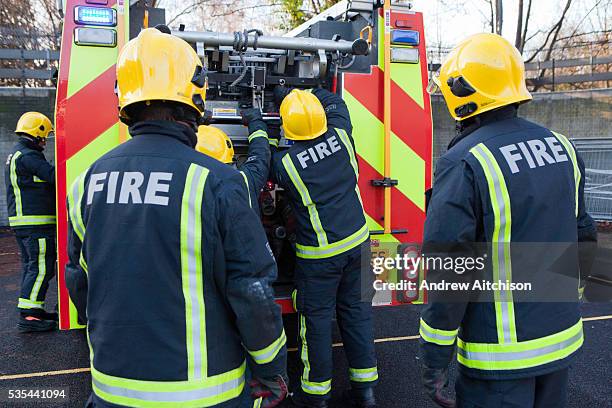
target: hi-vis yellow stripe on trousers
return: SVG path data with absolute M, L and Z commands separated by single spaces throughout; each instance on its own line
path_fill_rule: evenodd
M 568 154 L 570 158 L 573 165 L 575 186 L 575 211 L 576 217 L 578 217 L 579 197 L 579 188 L 581 180 L 581 174 L 579 168 L 575 149 L 569 140 L 564 136 L 556 132 L 552 132 L 553 134 L 559 141 L 564 147 Z
M 470 150 L 482 167 L 487 181 L 491 203 L 494 214 L 494 229 L 492 239 L 492 250 L 493 282 L 510 282 L 512 278 L 510 248 L 512 219 L 510 198 L 503 174 L 493 155 L 487 147 L 481 143 Z M 503 290 L 494 292 L 498 340 L 500 344 L 509 343 L 515 343 L 517 339 L 513 299 L 511 290 Z
M 300 341 L 301 351 L 300 356 L 304 367 L 301 379 L 301 388 L 305 393 L 315 395 L 325 395 L 331 391 L 331 379 L 321 382 L 309 381 L 310 371 L 310 366 L 308 350 L 308 345 L 306 335 L 307 331 L 306 318 L 302 313 L 299 314 L 300 324 L 300 332 L 299 332 L 301 343 Z
M 101 398 L 109 402 L 130 407 L 185 407 L 190 408 L 214 406 L 238 397 L 243 392 L 245 377 L 246 361 L 233 370 L 213 376 L 207 375 L 207 352 L 206 343 L 205 308 L 203 296 L 203 280 L 201 243 L 202 229 L 202 206 L 205 183 L 208 173 L 207 168 L 192 164 L 188 171 L 181 206 L 181 233 L 180 237 L 181 255 L 181 267 L 186 313 L 186 344 L 188 364 L 188 379 L 184 381 L 146 381 L 110 376 L 99 371 L 92 365 L 92 379 L 94 392 Z

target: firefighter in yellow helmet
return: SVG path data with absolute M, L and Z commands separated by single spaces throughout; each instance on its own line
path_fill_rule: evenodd
M 122 49 L 117 64 L 117 86 L 121 119 L 129 125 L 131 139 L 107 153 L 76 179 L 69 191 L 69 264 L 66 268 L 66 283 L 79 315 L 88 319 L 93 391 L 89 407 L 135 407 L 165 405 L 199 407 L 252 407 L 256 396 L 263 407 L 275 407 L 286 394 L 286 341 L 279 306 L 275 304 L 271 284 L 278 273 L 261 222 L 249 207 L 249 200 L 242 176 L 232 168 L 196 151 L 196 131 L 204 110 L 206 73 L 198 56 L 188 43 L 172 35 L 165 27 L 144 29 Z M 247 376 L 247 361 L 252 377 L 250 385 Z
M 539 280 L 547 281 L 546 290 L 529 297 L 500 285 L 490 293 L 455 293 L 428 291 L 428 305 L 422 310 L 420 330 L 424 387 L 429 396 L 441 407 L 564 407 L 566 403 L 568 368 L 575 360 L 583 341 L 583 332 L 578 300 L 578 273 L 588 274 L 583 250 L 576 247 L 578 242 L 597 241 L 595 224 L 585 210 L 584 192 L 585 176 L 584 164 L 574 146 L 566 137 L 517 116 L 518 106 L 532 99 L 525 85 L 524 63 L 517 49 L 502 37 L 494 34 L 478 34 L 468 38 L 455 47 L 444 62 L 430 90 L 439 87 L 450 112 L 458 123 L 458 132 L 444 155 L 437 162 L 433 192 L 428 206 L 424 232 L 424 255 L 437 258 L 486 256 L 485 267 L 461 271 L 428 269 L 428 282 L 454 282 L 458 276 L 478 282 L 530 282 L 536 290 Z M 448 381 L 448 366 L 456 350 L 460 374 L 456 382 L 456 403 L 442 392 Z M 559 276 L 572 276 L 567 288 Z M 564 247 L 562 259 L 555 249 L 561 242 Z
M 55 169 L 46 159 L 43 153 L 48 138 L 53 129 L 51 121 L 43 114 L 36 112 L 26 112 L 19 118 L 15 131 L 19 139 L 7 158 L 5 168 L 5 180 L 7 188 L 7 209 L 10 225 L 15 233 L 21 256 L 23 274 L 20 295 L 17 306 L 20 313 L 18 330 L 24 332 L 54 330 L 57 326 L 57 313 L 45 312 L 44 303 L 50 279 L 55 275 L 56 247 L 55 231 L 56 217 L 55 194 Z
M 224 163 L 234 165 L 241 174 L 248 189 L 251 207 L 259 214 L 259 195 L 268 180 L 270 165 L 270 144 L 277 145 L 277 139 L 268 139 L 268 129 L 266 124 L 263 120 L 259 109 L 246 109 L 241 111 L 244 126 L 248 126 L 249 132 L 248 141 L 249 145 L 246 159 L 240 164 L 235 163 L 234 156 L 234 150 L 232 142 L 225 132 L 216 127 L 201 125 L 198 130 L 198 142 L 195 149 L 200 152 L 206 154 Z
M 377 364 L 374 348 L 371 315 L 371 292 L 362 293 L 362 287 L 372 287 L 365 280 L 372 276 L 368 268 L 362 268 L 364 258 L 369 260 L 370 240 L 358 186 L 358 167 L 352 134 L 352 126 L 347 106 L 339 96 L 324 89 L 302 90 L 277 87 L 275 91 L 276 100 L 280 107 L 284 136 L 294 144 L 289 149 L 273 151 L 272 165 L 274 180 L 286 190 L 296 218 L 296 242 L 295 305 L 299 314 L 301 346 L 300 353 L 304 368 L 299 389 L 294 394 L 293 403 L 301 407 L 326 407 L 331 394 L 332 365 L 331 320 L 337 316 L 349 364 L 349 377 L 352 389 L 345 394 L 346 405 L 358 407 L 374 407 L 376 403 L 373 390 L 378 380 Z

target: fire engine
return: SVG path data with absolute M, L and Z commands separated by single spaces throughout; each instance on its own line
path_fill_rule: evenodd
M 352 119 L 360 172 L 359 186 L 371 235 L 373 257 L 402 255 L 417 256 L 420 248 L 411 244 L 421 242 L 425 212 L 425 191 L 430 188 L 432 175 L 432 130 L 430 101 L 426 89 L 428 77 L 423 15 L 412 10 L 409 1 L 342 1 L 284 36 L 267 36 L 257 28 L 231 33 L 192 31 L 183 26 L 172 27 L 172 33 L 190 43 L 202 59 L 208 73 L 206 109 L 212 112 L 212 123 L 225 131 L 234 142 L 239 162 L 245 156 L 248 132 L 240 123 L 239 110 L 244 107 L 259 107 L 272 132 L 281 131 L 279 117 L 273 102 L 272 89 L 277 85 L 305 88 L 324 87 L 341 95 L 348 105 Z M 61 5 L 64 18 L 56 100 L 56 148 L 57 208 L 65 208 L 67 189 L 76 177 L 98 158 L 130 137 L 126 127 L 119 121 L 115 88 L 115 64 L 122 46 L 143 28 L 165 23 L 165 10 L 139 6 L 140 2 L 125 0 L 64 0 Z M 260 196 L 261 218 L 279 266 L 279 278 L 275 285 L 277 299 L 286 314 L 292 311 L 290 298 L 294 260 L 294 222 L 283 192 L 270 182 Z M 67 213 L 58 210 L 58 243 L 60 328 L 79 328 L 76 312 L 64 284 L 64 266 L 66 262 Z M 373 301 L 377 305 L 394 305 L 422 300 L 418 291 L 379 292 Z M 378 278 L 392 281 L 396 279 L 419 280 L 419 272 L 404 270 L 399 277 L 396 270 Z M 286 147 L 291 142 L 281 138 L 280 147 Z

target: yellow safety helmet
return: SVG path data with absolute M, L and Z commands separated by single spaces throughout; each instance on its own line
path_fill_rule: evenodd
M 482 33 L 470 36 L 455 47 L 448 56 L 440 69 L 439 76 L 433 77 L 428 90 L 432 94 L 438 87 L 441 91 L 451 115 L 455 120 L 460 121 L 504 106 L 528 101 L 532 99 L 525 82 L 525 69 L 523 60 L 518 50 L 509 42 L 499 35 L 490 33 Z
M 129 41 L 123 48 L 119 56 L 116 67 L 117 77 L 117 92 L 119 100 L 120 118 L 129 122 L 129 116 L 125 108 L 136 103 L 155 100 L 177 102 L 191 107 L 201 114 L 204 110 L 204 104 L 206 93 L 206 72 L 197 54 L 187 42 L 175 36 L 164 33 L 155 28 L 149 28 L 141 31 L 137 37 Z
M 21 133 L 29 135 L 33 137 L 46 139 L 51 131 L 53 131 L 53 125 L 49 118 L 43 114 L 38 112 L 26 112 L 19 118 L 16 128 L 15 133 Z
M 198 127 L 196 150 L 200 152 L 216 159 L 224 163 L 229 164 L 233 163 L 234 151 L 232 142 L 225 132 L 215 127 L 202 125 Z
M 327 120 L 324 108 L 318 98 L 308 91 L 295 89 L 288 95 L 284 99 L 280 107 L 280 113 L 282 120 L 285 138 L 293 140 L 309 140 L 314 139 L 327 132 Z

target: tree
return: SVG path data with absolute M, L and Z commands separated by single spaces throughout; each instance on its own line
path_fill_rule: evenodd
M 287 17 L 285 22 L 281 23 L 281 28 L 289 30 L 294 28 L 307 21 L 311 18 L 324 11 L 328 8 L 338 3 L 341 0 L 311 0 L 307 1 L 299 0 L 281 0 L 280 5 L 283 12 Z
M 61 33 L 61 18 L 55 6 L 55 0 L 25 0 L 16 2 L 8 0 L 0 0 L 0 48 L 32 50 L 55 50 L 59 49 Z M 51 64 L 45 60 L 1 60 L 0 67 L 10 69 L 35 69 L 44 66 L 56 65 L 56 61 Z M 24 81 L 16 79 L 3 79 L 0 83 L 6 86 L 20 86 L 24 85 L 33 86 L 44 86 L 48 84 L 43 80 L 30 80 Z

